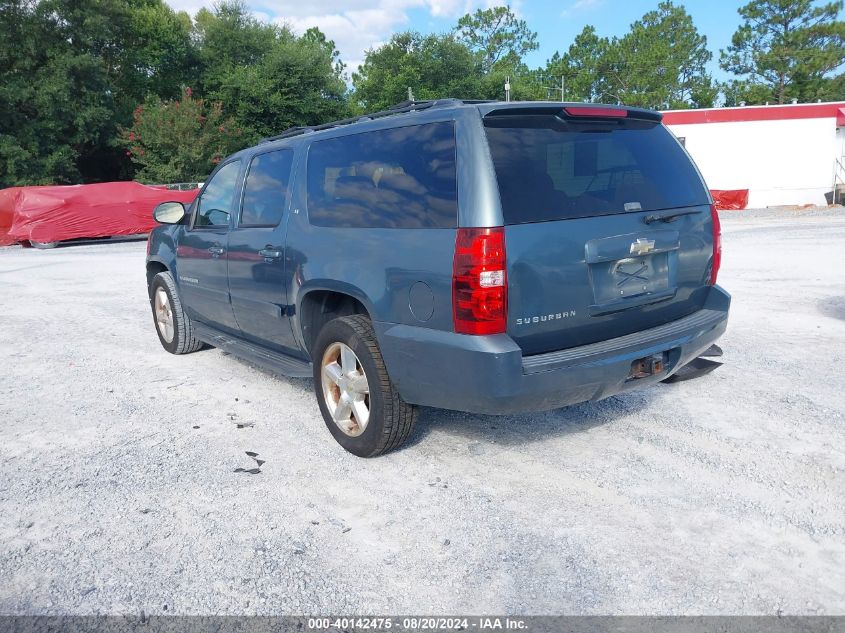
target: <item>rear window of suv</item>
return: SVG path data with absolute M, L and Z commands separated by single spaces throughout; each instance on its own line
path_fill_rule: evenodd
M 629 119 L 602 121 L 569 121 L 550 115 L 506 115 L 485 118 L 484 123 L 498 182 L 505 223 L 516 224 L 631 212 L 678 208 L 709 203 L 709 196 L 694 165 L 669 131 L 659 123 Z
M 357 228 L 454 228 L 457 224 L 456 150 L 453 122 L 438 122 L 360 133 L 314 142 L 309 149 L 307 163 L 307 203 L 310 223 L 317 226 Z

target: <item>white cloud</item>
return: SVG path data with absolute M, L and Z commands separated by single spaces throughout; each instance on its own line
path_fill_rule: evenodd
M 362 62 L 366 51 L 387 41 L 393 32 L 413 27 L 408 11 L 422 9 L 432 17 L 444 19 L 456 18 L 481 6 L 488 7 L 507 3 L 502 0 L 311 0 L 303 2 L 274 2 L 270 0 L 248 0 L 248 4 L 256 16 L 267 21 L 288 25 L 300 34 L 314 25 L 334 41 L 349 72 L 355 71 Z M 192 16 L 202 6 L 211 7 L 214 0 L 166 0 L 174 9 L 188 11 Z M 515 8 L 517 12 L 521 2 L 517 2 Z M 578 2 L 590 2 L 595 0 L 578 0 Z
M 409 18 L 405 10 L 396 7 L 395 3 L 383 3 L 388 6 L 352 9 L 333 13 L 313 14 L 296 17 L 278 16 L 275 21 L 287 24 L 300 34 L 311 27 L 316 26 L 329 38 L 334 41 L 350 73 L 356 70 L 363 60 L 364 54 L 367 49 L 377 46 L 388 39 L 391 33 L 408 26 Z
M 211 2 L 203 2 L 203 0 L 167 0 L 167 4 L 177 12 L 184 11 L 193 16 L 198 12 L 200 8 L 211 6 Z
M 432 18 L 455 19 L 480 7 L 489 7 L 507 4 L 506 0 L 319 0 L 306 4 L 307 13 L 291 8 L 286 4 L 277 8 L 277 21 L 287 23 L 300 33 L 312 26 L 318 26 L 336 45 L 350 73 L 355 71 L 363 61 L 365 52 L 386 42 L 394 32 L 415 26 L 410 23 L 408 11 L 412 9 L 424 9 Z M 517 0 L 510 5 L 518 15 L 522 1 Z
M 571 16 L 573 13 L 595 9 L 603 5 L 605 0 L 577 0 L 562 12 L 563 17 Z
M 329 0 L 318 0 L 318 2 L 306 4 L 308 11 L 305 15 L 281 6 L 276 20 L 288 24 L 296 31 L 300 33 L 313 26 L 317 26 L 326 36 L 334 41 L 350 74 L 356 70 L 363 61 L 365 52 L 386 42 L 394 32 L 412 27 L 408 13 L 410 9 L 425 9 L 432 17 L 445 17 L 461 15 L 468 0 L 355 0 L 349 2 L 340 2 Z

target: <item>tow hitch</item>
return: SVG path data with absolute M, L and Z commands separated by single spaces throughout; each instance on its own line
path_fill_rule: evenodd
M 651 376 L 662 373 L 665 367 L 665 363 L 664 354 L 658 354 L 636 360 L 632 364 L 630 373 L 628 378 L 629 380 L 645 378 Z

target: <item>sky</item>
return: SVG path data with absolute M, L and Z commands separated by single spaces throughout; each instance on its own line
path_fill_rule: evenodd
M 300 34 L 312 26 L 317 26 L 335 43 L 350 73 L 362 62 L 366 50 L 386 42 L 394 32 L 410 29 L 426 33 L 447 31 L 454 26 L 460 16 L 475 9 L 503 3 L 495 0 L 302 0 L 298 2 L 265 0 L 247 0 L 248 5 L 261 20 L 287 24 Z M 600 36 L 622 35 L 627 32 L 630 24 L 657 6 L 659 0 L 514 0 L 509 4 L 537 35 L 541 47 L 525 59 L 531 68 L 541 66 L 557 51 L 565 51 L 579 32 L 588 24 L 594 25 Z M 719 50 L 727 46 L 740 21 L 736 9 L 748 0 L 676 0 L 676 4 L 683 4 L 692 16 L 696 27 L 708 38 L 708 46 L 715 56 L 709 68 L 716 78 L 724 79 L 725 75 L 718 67 Z M 202 6 L 211 6 L 212 0 L 167 0 L 175 9 L 188 11 L 192 15 Z

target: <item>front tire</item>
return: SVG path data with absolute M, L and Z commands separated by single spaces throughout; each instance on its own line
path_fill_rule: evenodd
M 173 277 L 170 272 L 165 271 L 155 275 L 150 288 L 150 299 L 154 322 L 159 339 L 165 350 L 173 354 L 179 355 L 197 351 L 203 346 L 203 342 L 194 337 L 192 320 L 184 312 Z
M 346 450 L 360 457 L 374 457 L 396 449 L 406 441 L 413 431 L 418 413 L 415 407 L 404 402 L 390 380 L 370 320 L 362 315 L 353 315 L 332 320 L 322 328 L 313 349 L 314 384 L 317 398 L 326 426 L 337 442 Z

